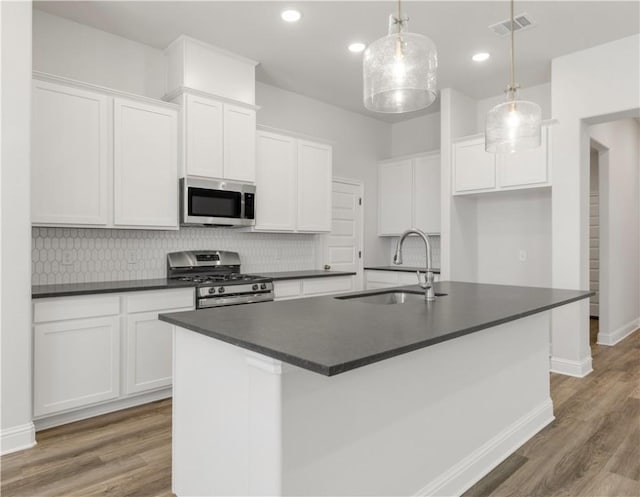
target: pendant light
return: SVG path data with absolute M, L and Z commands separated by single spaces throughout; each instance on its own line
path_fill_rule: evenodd
M 402 17 L 400 0 L 398 0 L 398 10 L 397 17 L 390 15 L 387 35 L 371 43 L 366 49 L 363 56 L 363 71 L 364 105 L 368 110 L 384 113 L 401 113 L 414 111 L 427 107 L 433 103 L 437 96 L 437 53 L 435 45 L 431 39 L 422 35 L 408 32 L 408 18 Z
M 515 83 L 514 54 L 514 0 L 510 0 L 510 32 L 511 41 L 510 48 L 510 81 L 505 91 L 507 97 L 505 102 L 495 106 L 487 113 L 485 127 L 485 151 L 493 153 L 509 153 L 538 147 L 541 143 L 541 107 L 535 103 L 518 99 L 518 93 L 519 85 Z

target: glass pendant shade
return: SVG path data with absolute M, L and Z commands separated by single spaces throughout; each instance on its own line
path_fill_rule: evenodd
M 494 107 L 487 113 L 485 128 L 485 151 L 492 153 L 504 154 L 539 147 L 541 143 L 541 109 L 538 104 L 522 100 L 509 100 Z
M 373 42 L 366 48 L 363 58 L 363 71 L 364 105 L 368 110 L 384 113 L 401 113 L 414 111 L 427 107 L 433 103 L 437 96 L 437 51 L 435 45 L 431 39 L 423 35 L 407 32 L 407 19 L 398 20 L 391 15 L 388 35 Z

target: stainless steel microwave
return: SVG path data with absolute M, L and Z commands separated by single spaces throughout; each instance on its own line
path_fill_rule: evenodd
M 234 226 L 238 227 L 255 225 L 255 198 L 256 186 L 251 184 L 220 180 L 215 180 L 187 177 L 180 180 L 181 225 L 186 226 Z

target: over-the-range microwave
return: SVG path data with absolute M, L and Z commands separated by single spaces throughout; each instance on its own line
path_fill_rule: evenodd
M 214 180 L 189 177 L 180 179 L 181 226 L 233 226 L 238 227 L 255 225 L 255 198 L 256 186 L 251 184 L 221 180 Z

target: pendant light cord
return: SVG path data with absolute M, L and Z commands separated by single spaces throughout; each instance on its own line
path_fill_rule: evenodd
M 510 77 L 510 89 L 511 93 L 515 92 L 515 67 L 514 57 L 515 59 L 514 50 L 515 52 L 514 45 L 515 45 L 514 40 L 514 0 L 510 0 L 510 10 L 511 22 L 510 26 L 511 34 L 510 57 L 511 66 Z

